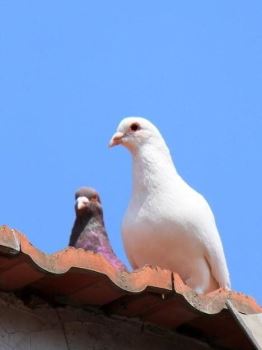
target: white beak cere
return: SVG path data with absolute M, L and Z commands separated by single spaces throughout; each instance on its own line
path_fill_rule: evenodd
M 124 133 L 120 132 L 116 132 L 111 139 L 109 143 L 109 147 L 112 147 L 118 145 L 122 143 L 122 139 L 124 135 Z
M 76 206 L 77 210 L 80 210 L 86 207 L 87 207 L 90 202 L 88 198 L 84 196 L 81 196 L 77 198 L 76 201 Z

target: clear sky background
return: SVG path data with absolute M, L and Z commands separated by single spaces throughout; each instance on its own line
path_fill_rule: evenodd
M 234 289 L 250 294 L 262 304 L 262 212 L 261 203 L 262 155 L 262 1 L 119 1 L 18 1 L 0 0 L 0 197 L 0 224 L 7 224 L 22 231 L 36 247 L 50 254 L 67 246 L 74 217 L 74 192 L 80 186 L 91 185 L 99 191 L 102 198 L 107 229 L 114 248 L 119 257 L 127 262 L 122 244 L 120 230 L 121 221 L 129 200 L 131 188 L 131 156 L 122 146 L 109 151 L 107 144 L 117 125 L 124 116 L 137 115 L 146 117 L 157 125 L 168 143 L 178 171 L 189 183 L 207 198 L 214 212 L 225 249 Z

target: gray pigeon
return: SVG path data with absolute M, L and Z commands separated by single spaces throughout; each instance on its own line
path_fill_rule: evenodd
M 156 265 L 178 273 L 186 284 L 199 293 L 207 293 L 220 287 L 230 289 L 229 275 L 222 245 L 213 214 L 205 198 L 186 183 L 178 173 L 175 167 L 168 148 L 158 129 L 148 120 L 138 117 L 130 117 L 122 120 L 110 142 L 110 146 L 122 144 L 131 152 L 133 160 L 133 189 L 130 202 L 123 220 L 122 233 L 126 253 L 133 268 L 138 268 L 147 264 Z
M 82 248 L 103 255 L 113 266 L 119 270 L 125 271 L 127 270 L 125 266 L 116 256 L 111 246 L 104 224 L 103 215 L 103 211 L 99 195 L 96 190 L 88 187 L 82 187 L 75 194 L 75 206 L 76 218 L 72 230 L 70 238 L 69 245 L 78 248 Z

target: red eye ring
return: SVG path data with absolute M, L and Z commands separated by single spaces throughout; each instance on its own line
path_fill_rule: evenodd
M 138 123 L 132 123 L 130 127 L 131 130 L 135 132 L 136 131 L 140 129 L 140 127 Z

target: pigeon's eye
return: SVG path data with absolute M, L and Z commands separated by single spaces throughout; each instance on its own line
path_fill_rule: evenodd
M 135 123 L 133 123 L 132 125 L 131 123 L 130 129 L 135 132 L 136 131 L 140 129 L 140 128 L 139 124 Z
M 98 201 L 98 199 L 97 195 L 95 195 L 91 197 L 91 201 Z

